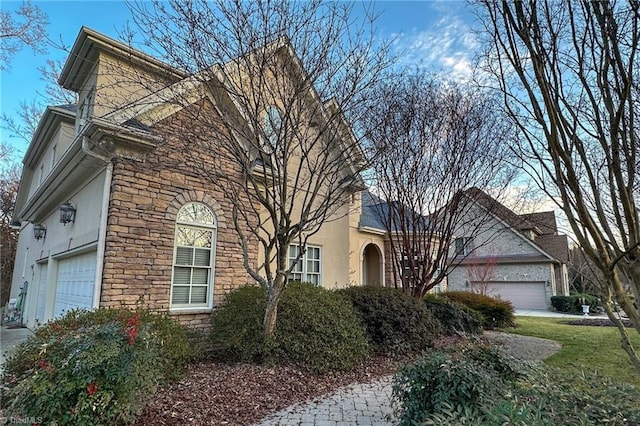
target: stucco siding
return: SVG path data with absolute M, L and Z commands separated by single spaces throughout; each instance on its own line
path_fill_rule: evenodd
M 94 250 L 97 243 L 101 210 L 101 197 L 104 185 L 105 171 L 98 171 L 95 176 L 67 197 L 77 209 L 75 222 L 64 225 L 60 222 L 58 209 L 48 212 L 42 220 L 38 222 L 46 227 L 46 236 L 39 240 L 34 239 L 33 224 L 25 221 L 20 232 L 16 257 L 16 265 L 12 282 L 11 298 L 17 297 L 21 287 L 27 282 L 27 296 L 25 300 L 24 321 L 30 328 L 35 325 L 36 314 L 37 310 L 43 313 L 45 321 L 52 318 L 56 283 L 57 263 L 60 259 L 77 251 L 88 250 Z M 38 295 L 40 291 L 40 285 L 46 285 L 46 304 L 38 309 Z M 46 273 L 46 277 L 41 276 Z

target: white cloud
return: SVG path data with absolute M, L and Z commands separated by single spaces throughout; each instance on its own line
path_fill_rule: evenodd
M 468 80 L 474 72 L 473 59 L 480 47 L 480 43 L 469 25 L 460 17 L 453 15 L 446 15 L 425 30 L 415 30 L 402 34 L 397 34 L 394 45 L 403 65 L 420 67 L 443 73 L 457 80 Z

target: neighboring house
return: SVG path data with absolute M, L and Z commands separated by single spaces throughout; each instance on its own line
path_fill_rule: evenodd
M 447 278 L 449 290 L 477 291 L 508 300 L 518 309 L 549 309 L 551 296 L 569 294 L 569 286 L 567 268 L 569 257 L 568 239 L 566 235 L 558 235 L 555 215 L 552 211 L 537 213 L 518 215 L 479 189 L 472 188 L 464 193 L 473 203 L 468 214 L 468 220 L 456 232 L 456 238 L 451 248 L 452 255 L 456 256 Z
M 237 234 L 232 225 L 232 208 L 222 189 L 199 176 L 193 169 L 205 161 L 213 161 L 216 153 L 200 153 L 198 165 L 190 163 L 189 156 L 176 149 L 172 138 L 160 141 L 152 127 L 163 120 L 181 120 L 181 110 L 175 107 L 150 103 L 156 90 L 181 84 L 189 86 L 188 76 L 151 57 L 87 28 L 82 28 L 61 74 L 59 82 L 64 88 L 78 93 L 78 104 L 47 108 L 25 155 L 23 172 L 13 220 L 20 230 L 11 298 L 23 293 L 23 321 L 29 328 L 57 317 L 73 308 L 124 307 L 143 306 L 156 311 L 166 311 L 182 323 L 195 327 L 208 327 L 212 309 L 221 303 L 227 292 L 252 281 L 245 271 Z M 310 238 L 305 255 L 291 277 L 331 288 L 353 285 L 384 285 L 384 232 L 361 217 L 361 194 L 356 191 L 338 215 Z M 233 164 L 223 163 L 227 174 L 242 173 Z M 256 245 L 249 248 L 256 263 L 261 256 Z M 290 258 L 294 260 L 300 247 L 290 246 Z M 136 85 L 132 76 L 146 83 Z M 198 123 L 188 123 L 196 132 Z

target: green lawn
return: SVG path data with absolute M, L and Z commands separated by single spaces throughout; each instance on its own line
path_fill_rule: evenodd
M 565 324 L 566 319 L 558 318 L 517 317 L 517 328 L 503 330 L 512 333 L 550 339 L 562 343 L 563 347 L 559 352 L 546 360 L 546 364 L 566 369 L 592 371 L 596 370 L 600 373 L 633 385 L 640 389 L 640 374 L 631 366 L 626 353 L 621 347 L 619 333 L 616 327 L 576 326 Z M 636 348 L 640 353 L 640 336 L 634 329 L 627 329 Z

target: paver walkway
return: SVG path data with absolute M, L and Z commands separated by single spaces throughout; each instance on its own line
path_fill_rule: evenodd
M 358 383 L 341 388 L 329 395 L 311 402 L 295 405 L 269 416 L 261 421 L 257 426 L 285 426 L 289 425 L 312 426 L 384 426 L 393 425 L 391 402 L 391 387 L 392 375 L 370 383 Z

